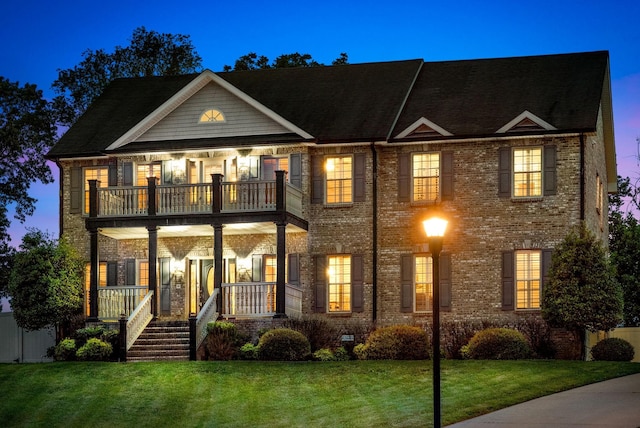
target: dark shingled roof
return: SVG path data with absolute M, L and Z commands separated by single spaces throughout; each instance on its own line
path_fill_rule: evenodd
M 423 117 L 454 134 L 451 138 L 492 136 L 500 128 L 526 110 L 557 128 L 558 132 L 595 131 L 598 112 L 608 71 L 608 52 L 601 52 L 430 63 L 416 60 L 304 68 L 289 68 L 215 74 L 314 137 L 318 143 L 337 142 L 382 141 L 395 136 Z M 106 148 L 195 79 L 197 75 L 171 76 L 115 80 L 48 154 L 48 158 L 91 156 L 105 153 Z M 159 150 L 195 149 L 214 145 L 240 145 L 244 142 L 257 142 L 255 138 L 234 139 L 224 138 L 157 142 Z M 264 143 L 301 141 L 295 134 L 255 137 Z M 116 150 L 124 152 L 151 147 L 149 142 L 140 147 L 134 142 Z

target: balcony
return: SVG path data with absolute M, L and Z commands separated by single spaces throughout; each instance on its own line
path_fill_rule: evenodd
M 89 180 L 89 218 L 106 218 L 152 216 L 174 216 L 195 214 L 239 213 L 262 212 L 286 212 L 302 218 L 302 191 L 286 182 L 284 171 L 276 171 L 276 180 L 236 182 L 223 182 L 221 174 L 212 175 L 212 183 L 203 183 L 176 185 L 156 185 L 157 178 L 149 177 L 147 186 L 124 186 L 100 187 L 96 180 Z

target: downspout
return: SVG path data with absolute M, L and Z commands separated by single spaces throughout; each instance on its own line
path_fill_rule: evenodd
M 582 132 L 580 135 L 580 221 L 585 221 L 585 140 L 584 135 Z
M 378 236 L 378 227 L 377 223 L 378 213 L 378 200 L 377 177 L 377 169 L 378 164 L 377 157 L 377 152 L 373 141 L 371 145 L 373 167 L 372 180 L 372 205 L 373 203 L 372 212 L 373 219 L 372 224 L 373 245 L 372 249 L 372 295 L 373 299 L 372 304 L 372 320 L 375 325 L 377 318 L 378 297 L 377 286 L 377 274 Z
M 59 170 L 59 238 L 63 237 L 63 184 L 64 176 L 63 169 L 58 159 L 56 159 L 55 163 Z

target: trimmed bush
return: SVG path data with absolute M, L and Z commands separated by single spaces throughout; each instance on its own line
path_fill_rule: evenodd
M 91 326 L 93 327 L 88 327 L 76 330 L 74 334 L 78 348 L 83 346 L 91 338 L 95 338 L 102 339 L 102 336 L 106 331 L 104 327 L 100 326 Z
M 80 360 L 85 361 L 108 361 L 113 351 L 112 346 L 108 343 L 96 338 L 91 338 L 87 340 L 86 344 L 79 348 L 76 353 L 76 357 Z
M 213 360 L 220 360 L 225 361 L 233 359 L 239 356 L 241 339 L 235 324 L 227 321 L 215 321 L 207 324 L 207 329 L 208 333 L 206 349 L 208 354 L 208 359 Z
M 334 359 L 337 361 L 347 361 L 351 359 L 350 353 L 349 352 L 345 347 L 341 346 L 334 351 Z
M 66 338 L 61 341 L 55 346 L 54 351 L 54 359 L 57 361 L 71 361 L 76 359 L 76 355 L 77 349 L 75 340 L 70 338 Z
M 263 360 L 288 361 L 299 361 L 304 360 L 312 353 L 308 339 L 300 332 L 284 328 L 278 328 L 267 332 L 260 338 L 259 345 L 259 358 Z
M 399 360 L 417 360 L 429 358 L 428 346 L 429 348 L 428 337 L 425 331 L 419 327 L 404 325 L 397 325 L 395 326 L 385 327 L 375 330 L 368 338 L 363 349 L 355 350 L 354 351 L 360 360 L 362 355 L 367 359 L 378 360 L 382 359 Z
M 259 357 L 259 348 L 255 345 L 252 343 L 245 343 L 240 349 L 240 358 L 244 360 L 257 360 Z
M 359 360 L 366 360 L 367 358 L 367 347 L 365 344 L 361 343 L 354 346 L 353 351 L 355 357 Z
M 331 349 L 339 345 L 339 331 L 335 324 L 325 317 L 314 315 L 306 315 L 299 318 L 289 318 L 284 321 L 283 327 L 298 331 L 304 335 L 309 341 L 312 352 L 326 348 Z
M 594 361 L 629 361 L 633 360 L 635 352 L 633 346 L 626 340 L 619 338 L 606 338 L 596 344 L 591 350 L 591 355 Z
M 319 361 L 335 361 L 335 356 L 332 350 L 325 348 L 317 350 L 313 354 L 313 359 Z
M 465 358 L 474 359 L 509 360 L 524 359 L 531 357 L 531 349 L 527 340 L 523 334 L 516 330 L 505 328 L 489 328 L 476 333 L 469 342 L 461 351 Z

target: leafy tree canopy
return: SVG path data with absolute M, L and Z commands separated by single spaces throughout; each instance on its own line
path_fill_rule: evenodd
M 289 54 L 283 54 L 279 56 L 272 62 L 265 56 L 258 56 L 254 51 L 242 56 L 235 61 L 234 66 L 225 65 L 223 71 L 242 71 L 262 69 L 282 68 L 303 67 L 310 67 L 323 66 L 324 64 L 315 61 L 310 54 L 301 54 L 297 52 Z M 348 64 L 348 55 L 342 52 L 339 57 L 332 62 L 332 65 L 341 65 Z
M 612 263 L 616 266 L 617 278 L 623 290 L 624 305 L 623 316 L 625 326 L 640 326 L 640 224 L 631 211 L 624 212 L 624 201 L 638 194 L 637 189 L 631 185 L 629 178 L 618 177 L 618 193 L 609 196 L 609 235 L 609 245 Z
M 23 238 L 22 243 L 14 257 L 8 283 L 8 290 L 15 319 L 18 325 L 28 330 L 36 330 L 52 325 L 60 325 L 71 320 L 81 312 L 83 299 L 82 279 L 83 261 L 65 239 L 56 240 L 38 230 L 31 229 Z
M 543 289 L 542 317 L 552 326 L 565 328 L 575 332 L 609 330 L 616 327 L 622 320 L 623 301 L 621 288 L 616 279 L 614 269 L 609 261 L 602 243 L 581 223 L 578 227 L 573 229 L 556 248 L 553 254 L 548 280 Z
M 48 103 L 43 97 L 42 91 L 34 85 L 26 84 L 22 86 L 17 82 L 12 82 L 0 76 L 0 255 L 6 254 L 9 239 L 8 230 L 10 223 L 7 206 L 11 205 L 15 207 L 14 217 L 22 222 L 34 212 L 36 199 L 28 195 L 31 184 L 39 181 L 45 184 L 53 182 L 53 177 L 44 157 L 55 141 L 56 131 L 52 112 Z
M 70 69 L 58 70 L 58 78 L 53 82 L 52 87 L 57 95 L 54 102 L 58 123 L 70 127 L 77 119 L 102 92 L 109 82 L 117 78 L 131 77 L 162 76 L 185 74 L 199 72 L 202 67 L 202 60 L 192 44 L 190 36 L 178 34 L 160 33 L 153 31 L 148 31 L 142 26 L 133 31 L 130 46 L 118 46 L 110 53 L 102 49 L 84 51 L 82 62 Z

